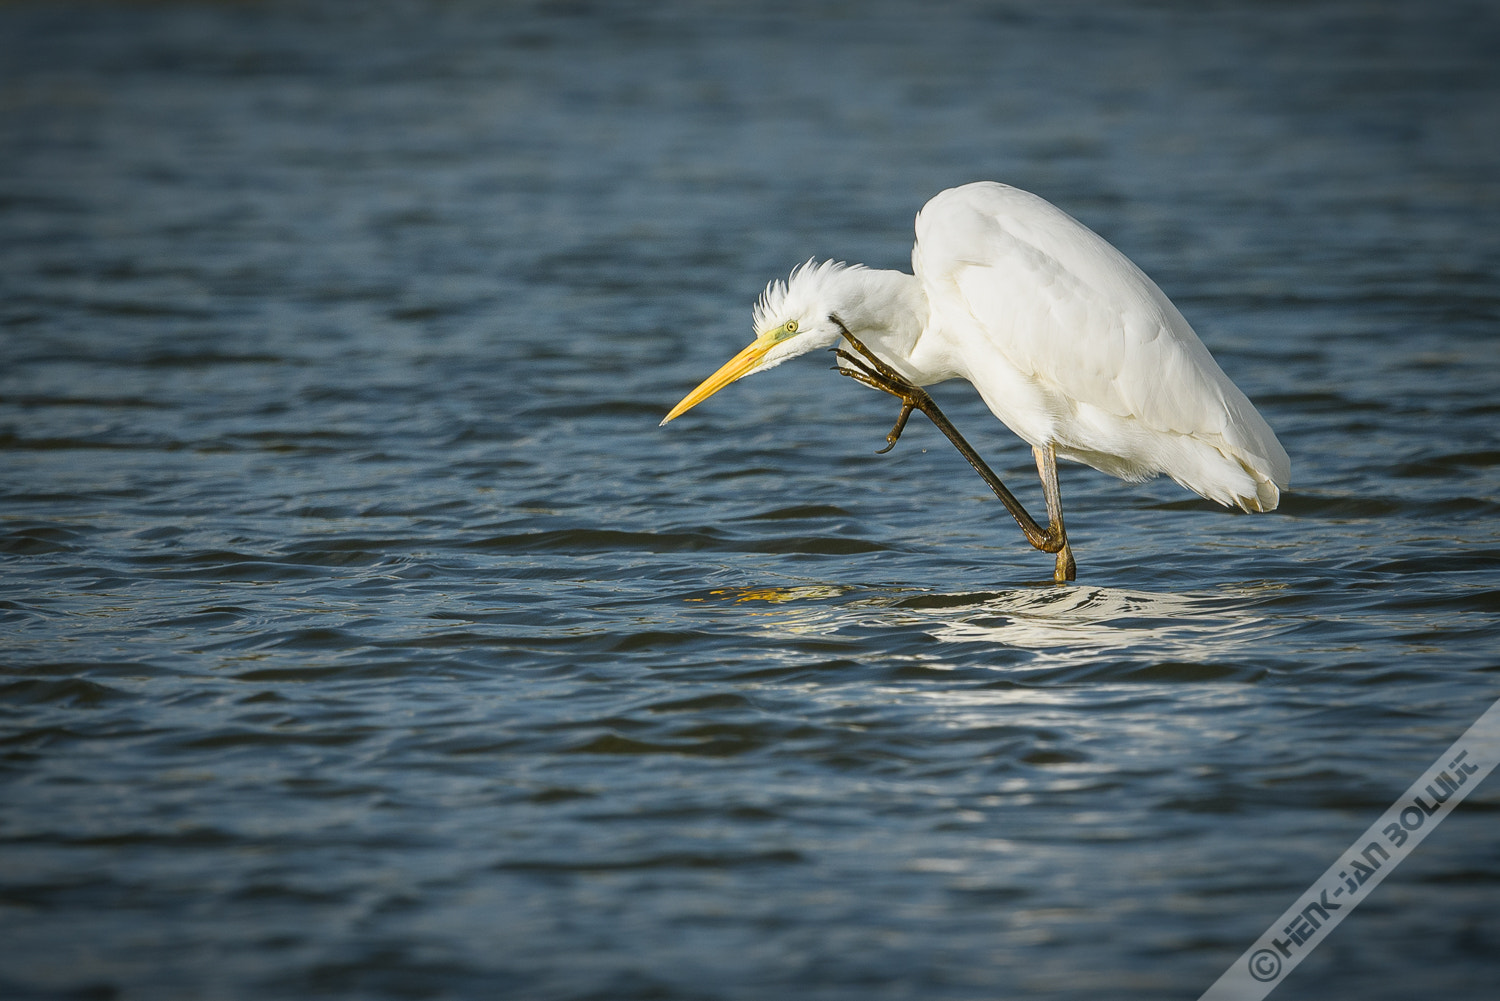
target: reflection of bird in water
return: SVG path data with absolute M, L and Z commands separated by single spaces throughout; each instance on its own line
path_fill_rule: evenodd
M 912 274 L 828 262 L 795 269 L 787 282 L 770 284 L 754 311 L 756 339 L 673 408 L 664 424 L 744 375 L 768 369 L 792 357 L 844 340 L 853 351 L 838 348 L 839 372 L 902 399 L 902 410 L 886 441 L 894 447 L 913 409 L 924 412 L 968 459 L 1014 516 L 1033 547 L 1056 554 L 1055 580 L 1071 580 L 1076 573 L 1062 518 L 1056 458 L 1075 460 L 1129 481 L 1165 474 L 1203 497 L 1250 511 L 1272 511 L 1289 482 L 1289 459 L 1268 424 L 1218 366 L 1179 311 L 1145 274 L 1102 238 L 1042 198 L 996 182 L 978 182 L 944 191 L 929 201 L 917 217 Z M 1039 526 L 919 387 L 953 378 L 967 378 L 997 417 L 1032 446 L 1046 498 L 1049 525 Z

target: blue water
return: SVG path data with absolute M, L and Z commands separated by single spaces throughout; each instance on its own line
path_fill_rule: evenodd
M 1195 999 L 1500 693 L 1500 16 L 1490 4 L 905 4 L 19 3 L 0 5 L 0 988 L 4 998 Z M 920 416 L 892 454 L 876 457 L 897 405 L 806 358 L 732 387 L 664 429 L 664 411 L 750 338 L 749 307 L 765 282 L 813 255 L 904 268 L 916 209 L 938 189 L 986 177 L 1045 195 L 1129 253 L 1173 298 L 1292 454 L 1294 488 L 1274 515 L 1233 515 L 1162 481 L 1130 486 L 1075 465 L 1061 474 L 1079 581 L 1062 588 L 964 462 Z M 1492 998 L 1500 972 L 1500 786 L 1478 789 L 1276 992 L 1275 998 Z M 1029 453 L 960 383 L 937 399 L 1029 505 L 1041 506 Z

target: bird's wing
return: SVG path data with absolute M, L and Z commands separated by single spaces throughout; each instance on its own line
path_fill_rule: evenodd
M 945 191 L 931 200 L 918 216 L 914 267 L 935 310 L 946 322 L 976 325 L 1012 366 L 1056 395 L 1141 422 L 1153 430 L 1193 435 L 1223 433 L 1241 410 L 1255 411 L 1222 372 L 1176 308 L 1145 274 L 1105 240 L 1038 196 L 1000 184 L 983 182 Z

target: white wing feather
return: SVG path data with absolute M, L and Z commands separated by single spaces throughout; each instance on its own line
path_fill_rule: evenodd
M 1149 277 L 1106 241 L 1040 197 L 1001 184 L 982 182 L 945 191 L 932 199 L 918 216 L 914 269 L 927 294 L 937 334 L 961 343 L 958 353 L 971 359 L 968 375 L 1000 419 L 1033 445 L 1053 440 L 1060 454 L 1134 480 L 1163 472 L 1206 497 L 1252 509 L 1272 509 L 1288 482 L 1289 460 L 1270 428 L 1219 367 L 1185 319 Z M 1022 379 L 1030 397 L 1009 407 L 1007 399 L 1020 385 Z M 995 367 L 1013 371 L 985 373 L 985 358 Z M 987 373 L 996 385 L 985 391 Z

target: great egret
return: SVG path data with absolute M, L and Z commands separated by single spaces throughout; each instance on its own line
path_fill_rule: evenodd
M 902 410 L 882 452 L 894 447 L 913 409 L 921 410 L 948 436 L 1002 500 L 1035 548 L 1056 554 L 1054 580 L 1074 580 L 1075 566 L 1063 522 L 1057 476 L 1059 456 L 1134 482 L 1163 473 L 1202 497 L 1249 511 L 1271 511 L 1289 484 L 1290 460 L 1266 421 L 1220 368 L 1182 315 L 1152 280 L 1106 240 L 1039 196 L 996 182 L 976 182 L 940 192 L 917 215 L 912 274 L 833 262 L 806 263 L 767 287 L 754 309 L 755 340 L 672 408 L 663 425 L 736 380 L 843 339 L 855 353 L 837 347 L 839 372 L 902 399 Z M 1047 503 L 1049 525 L 1040 528 L 920 387 L 953 378 L 968 379 L 997 418 L 1032 446 Z

